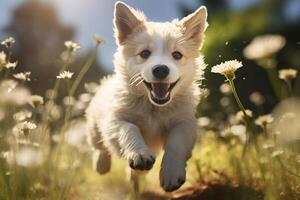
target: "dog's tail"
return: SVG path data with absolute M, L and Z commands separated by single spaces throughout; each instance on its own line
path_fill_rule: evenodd
M 108 152 L 104 150 L 100 150 L 96 149 L 93 154 L 93 167 L 100 175 L 105 174 L 109 172 L 111 167 L 111 156 Z

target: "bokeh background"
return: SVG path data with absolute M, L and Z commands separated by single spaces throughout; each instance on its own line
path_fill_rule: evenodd
M 16 71 L 32 71 L 32 80 L 29 85 L 35 93 L 44 95 L 45 91 L 52 87 L 60 66 L 60 55 L 64 48 L 64 41 L 73 40 L 79 43 L 82 47 L 72 67 L 75 73 L 79 71 L 88 55 L 92 50 L 94 42 L 91 38 L 95 34 L 102 36 L 105 41 L 98 52 L 97 59 L 83 81 L 96 82 L 104 75 L 113 72 L 112 60 L 116 47 L 114 39 L 112 19 L 115 1 L 93 0 L 9 0 L 0 0 L 0 40 L 12 35 L 18 41 L 13 50 L 14 59 L 20 61 Z M 257 66 L 254 62 L 245 59 L 242 53 L 244 48 L 254 36 L 269 33 L 281 34 L 287 39 L 287 43 L 283 50 L 277 54 L 278 68 L 299 68 L 300 60 L 300 0 L 242 0 L 189 0 L 185 1 L 175 0 L 154 1 L 124 0 L 128 4 L 145 12 L 149 20 L 156 21 L 166 21 L 183 17 L 197 8 L 201 5 L 207 5 L 209 16 L 208 20 L 209 24 L 206 35 L 206 40 L 202 52 L 208 65 L 207 72 L 214 65 L 229 59 L 237 59 L 242 61 L 245 67 L 238 72 L 237 85 L 241 97 L 246 107 L 250 109 L 254 106 L 249 99 L 250 94 L 257 91 L 265 95 L 266 99 L 261 112 L 269 112 L 277 102 L 269 84 L 264 70 Z M 200 109 L 202 114 L 222 120 L 228 116 L 219 111 L 223 107 L 220 102 L 221 94 L 218 88 L 224 79 L 211 73 L 206 73 L 206 79 L 203 83 L 205 87 L 209 89 L 209 94 Z M 300 93 L 299 82 L 295 85 L 296 93 Z
M 192 12 L 202 5 L 207 6 L 209 27 L 206 32 L 205 42 L 201 52 L 205 57 L 207 67 L 201 87 L 203 97 L 198 108 L 198 117 L 199 133 L 203 133 L 194 149 L 193 155 L 188 164 L 188 179 L 184 187 L 199 192 L 200 199 L 241 199 L 294 200 L 300 197 L 300 173 L 299 100 L 293 97 L 300 95 L 300 0 L 128 0 L 123 0 L 128 4 L 143 11 L 150 21 L 169 21 L 175 18 L 181 18 Z M 86 143 L 85 132 L 84 111 L 103 76 L 113 72 L 113 55 L 116 50 L 113 31 L 113 12 L 115 0 L 0 0 L 0 41 L 12 36 L 16 41 L 12 48 L 12 58 L 9 62 L 19 61 L 16 70 L 0 68 L 0 199 L 125 199 L 127 194 L 131 194 L 131 186 L 125 177 L 126 161 L 115 157 L 112 171 L 109 175 L 100 177 L 92 170 L 91 149 Z M 267 55 L 267 59 L 277 62 L 277 67 L 267 69 L 257 63 L 262 60 L 251 60 L 244 57 L 243 50 L 253 39 L 266 34 L 275 34 L 287 41 L 282 49 L 278 48 L 274 54 Z M 223 76 L 211 72 L 211 68 L 217 64 L 237 58 L 245 66 L 236 71 L 235 85 L 244 107 L 253 111 L 250 121 L 237 119 L 238 108 L 231 91 Z M 169 194 L 165 194 L 159 185 L 158 177 L 161 157 L 159 154 L 156 164 L 145 181 L 146 189 L 142 194 L 150 199 L 172 199 Z M 290 68 L 298 71 L 298 75 L 285 82 L 278 78 L 278 70 Z M 89 69 L 75 94 L 69 91 L 68 84 L 72 83 L 72 89 L 84 69 Z M 72 79 L 61 80 L 56 78 L 60 71 L 66 69 L 75 73 Z M 82 47 L 76 53 L 66 49 L 64 42 L 69 40 L 77 43 Z M 17 72 L 31 72 L 31 82 L 14 79 Z M 101 36 L 106 41 L 95 49 L 94 34 Z M 271 84 L 269 70 L 280 86 L 274 91 Z M 276 41 L 258 44 L 266 55 L 265 45 L 276 46 Z M 0 53 L 10 55 L 9 50 L 0 45 Z M 245 143 L 248 133 L 253 139 L 253 145 Z M 176 193 L 173 199 L 189 199 L 184 188 L 182 198 L 176 198 Z M 89 63 L 98 49 L 97 57 L 90 68 Z M 261 118 L 268 122 L 264 125 L 256 121 Z M 293 91 L 288 90 L 286 83 L 291 83 Z

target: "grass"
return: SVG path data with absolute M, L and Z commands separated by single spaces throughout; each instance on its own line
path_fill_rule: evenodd
M 91 87 L 87 85 L 87 91 L 76 97 L 74 95 L 82 79 L 92 64 L 98 48 L 99 42 L 77 76 L 58 78 L 49 97 L 31 96 L 29 89 L 25 87 L 24 83 L 28 78 L 14 78 L 14 69 L 7 69 L 6 64 L 11 62 L 11 45 L 4 54 L 8 55 L 1 64 L 0 103 L 0 200 L 29 199 L 127 199 L 132 189 L 126 175 L 127 162 L 113 156 L 113 169 L 108 175 L 100 176 L 92 170 L 91 161 L 91 149 L 85 142 L 84 129 L 84 110 L 93 94 Z M 138 199 L 217 199 L 221 196 L 225 199 L 244 199 L 289 200 L 300 199 L 300 166 L 299 131 L 298 126 L 300 111 L 294 108 L 300 107 L 299 101 L 290 98 L 293 94 L 292 81 L 293 77 L 289 76 L 290 80 L 285 80 L 288 85 L 288 92 L 279 94 L 289 94 L 284 97 L 285 105 L 294 105 L 293 109 L 286 107 L 271 115 L 272 119 L 263 120 L 255 127 L 255 119 L 248 116 L 234 84 L 235 68 L 229 76 L 225 76 L 229 84 L 237 104 L 236 108 L 240 108 L 244 116 L 244 120 L 232 122 L 222 121 L 228 128 L 220 127 L 212 119 L 208 120 L 213 126 L 207 127 L 201 126 L 198 131 L 202 133 L 193 152 L 193 156 L 188 163 L 188 179 L 181 191 L 166 195 L 160 187 L 158 178 L 161 156 L 157 160 L 154 167 L 141 183 L 143 189 Z M 68 46 L 67 51 L 68 58 L 63 62 L 60 72 L 71 70 L 70 61 L 78 49 Z M 69 88 L 67 96 L 69 100 L 62 104 L 56 97 L 61 86 Z M 278 85 L 285 84 L 276 77 L 269 77 Z M 292 132 L 296 132 L 296 139 Z M 270 75 L 277 76 L 275 72 Z

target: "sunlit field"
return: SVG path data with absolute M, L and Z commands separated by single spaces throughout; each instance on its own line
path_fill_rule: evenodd
M 221 42 L 227 50 L 213 53 L 205 45 L 202 54 L 211 56 L 206 69 L 204 80 L 199 80 L 199 88 L 201 96 L 197 111 L 198 125 L 198 138 L 192 156 L 187 165 L 187 182 L 178 190 L 171 193 L 164 192 L 159 183 L 160 153 L 152 170 L 140 180 L 139 189 L 134 188 L 128 177 L 128 163 L 117 157 L 113 157 L 112 171 L 106 175 L 101 176 L 92 168 L 92 148 L 87 143 L 85 127 L 85 110 L 100 84 L 100 74 L 94 82 L 84 78 L 93 68 L 99 50 L 105 42 L 105 38 L 95 35 L 91 39 L 95 46 L 77 63 L 78 55 L 84 46 L 73 40 L 61 41 L 62 50 L 56 53 L 59 67 L 56 74 L 50 73 L 52 81 L 47 88 L 37 86 L 46 78 L 38 75 L 39 71 L 19 70 L 20 63 L 14 49 L 22 45 L 16 36 L 8 34 L 1 38 L 0 61 L 0 200 L 68 199 L 81 200 L 147 199 L 214 200 L 300 200 L 300 83 L 299 70 L 300 61 L 299 43 L 291 44 L 287 35 L 280 32 L 265 33 L 258 31 L 239 41 L 232 41 L 235 33 L 230 33 L 226 37 L 217 39 L 216 31 L 223 20 L 219 18 L 208 29 L 206 41 L 212 50 L 218 49 L 214 42 Z M 240 47 L 238 55 L 230 44 L 235 42 Z M 240 15 L 234 18 L 235 22 L 241 23 Z

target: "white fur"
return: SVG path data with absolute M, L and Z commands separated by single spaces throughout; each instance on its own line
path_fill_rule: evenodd
M 90 136 L 90 141 L 96 150 L 96 162 L 97 170 L 101 173 L 109 172 L 110 162 L 110 153 L 115 153 L 138 166 L 153 166 L 151 162 L 162 146 L 165 151 L 161 165 L 160 178 L 161 186 L 167 191 L 171 191 L 180 187 L 185 182 L 185 171 L 186 161 L 190 158 L 192 149 L 196 140 L 196 120 L 194 116 L 199 94 L 198 87 L 194 81 L 200 79 L 205 65 L 202 58 L 197 51 L 202 43 L 202 35 L 205 28 L 197 35 L 192 37 L 201 37 L 201 43 L 190 41 L 185 41 L 184 37 L 189 27 L 185 27 L 178 21 L 162 23 L 147 22 L 144 17 L 133 15 L 135 11 L 123 3 L 117 2 L 115 18 L 124 19 L 130 26 L 134 27 L 126 17 L 118 15 L 130 12 L 130 19 L 140 27 L 142 23 L 145 30 L 136 32 L 126 29 L 128 35 L 121 33 L 118 50 L 115 55 L 115 73 L 101 81 L 101 86 L 86 111 L 88 132 Z M 171 100 L 167 105 L 159 106 L 149 98 L 149 92 L 143 83 L 130 85 L 130 80 L 135 74 L 140 73 L 143 80 L 150 82 L 155 81 L 151 71 L 153 66 L 158 64 L 163 64 L 169 66 L 170 72 L 165 81 L 172 83 L 179 79 L 178 83 L 171 92 Z M 151 48 L 151 56 L 146 60 L 142 60 L 137 54 L 145 48 Z M 175 61 L 170 54 L 174 49 L 182 51 L 184 55 L 181 61 Z M 122 26 L 122 22 L 115 22 L 117 32 L 118 26 Z M 121 11 L 117 9 L 126 9 Z M 191 49 L 187 49 L 190 45 Z

